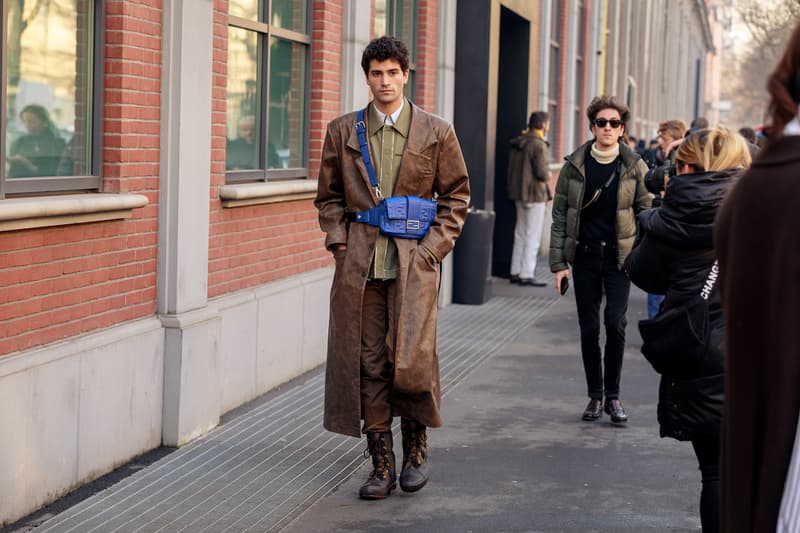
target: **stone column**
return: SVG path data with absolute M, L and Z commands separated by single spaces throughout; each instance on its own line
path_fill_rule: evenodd
M 165 328 L 165 358 L 162 438 L 165 445 L 178 446 L 218 425 L 221 408 L 219 336 L 220 332 L 220 316 L 208 308 L 209 207 L 212 97 L 213 0 L 171 0 L 163 3 L 161 134 L 161 164 L 159 214 L 158 310 Z

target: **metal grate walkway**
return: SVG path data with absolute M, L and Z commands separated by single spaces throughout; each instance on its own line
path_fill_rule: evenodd
M 278 395 L 269 395 L 250 404 L 247 411 L 159 461 L 58 515 L 40 526 L 37 531 L 63 533 L 206 532 L 279 531 L 312 504 L 336 488 L 365 462 L 362 440 L 326 432 L 322 427 L 324 376 L 322 372 L 314 372 Z M 442 394 L 446 394 L 480 364 L 541 315 L 555 300 L 549 297 L 495 298 L 480 306 L 451 305 L 441 310 L 438 327 Z

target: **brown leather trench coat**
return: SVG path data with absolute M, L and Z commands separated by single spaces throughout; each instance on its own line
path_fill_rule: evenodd
M 439 369 L 436 342 L 436 323 L 441 260 L 450 252 L 461 231 L 468 209 L 470 194 L 467 170 L 455 132 L 447 122 L 412 105 L 412 119 L 392 196 L 411 195 L 437 199 L 437 214 L 429 231 L 422 240 L 394 239 L 398 250 L 398 269 L 393 323 L 388 326 L 387 346 L 395 360 L 392 400 L 395 415 L 406 416 L 432 427 L 441 426 Z M 359 437 L 361 417 L 360 380 L 361 304 L 378 234 L 378 228 L 365 224 L 346 221 L 345 213 L 365 210 L 378 205 L 379 199 L 371 186 L 361 155 L 355 126 L 356 112 L 334 119 L 328 126 L 323 148 L 316 201 L 321 229 L 326 233 L 326 248 L 345 242 L 348 250 L 335 253 L 335 271 L 331 290 L 324 415 L 324 427 L 330 431 Z M 423 243 L 437 259 L 436 263 L 418 248 Z

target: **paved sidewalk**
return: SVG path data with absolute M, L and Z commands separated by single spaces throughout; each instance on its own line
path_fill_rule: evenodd
M 541 317 L 529 323 L 443 399 L 444 428 L 430 431 L 431 482 L 417 494 L 396 493 L 384 501 L 364 502 L 357 499 L 357 489 L 370 472 L 366 464 L 332 494 L 309 509 L 284 531 L 293 533 L 319 531 L 362 532 L 371 531 L 431 533 L 460 532 L 652 532 L 699 531 L 700 476 L 690 444 L 659 438 L 656 415 L 658 377 L 639 353 L 640 341 L 635 323 L 646 315 L 646 296 L 632 288 L 628 317 L 628 348 L 625 355 L 621 397 L 631 420 L 628 427 L 617 427 L 605 416 L 597 422 L 584 422 L 579 417 L 588 400 L 580 356 L 575 305 L 571 290 Z M 524 291 L 531 296 L 556 292 L 552 287 L 519 289 L 499 281 L 494 293 L 506 296 Z
M 432 480 L 424 490 L 412 496 L 399 491 L 385 501 L 364 502 L 357 499 L 358 487 L 369 472 L 362 440 L 326 433 L 321 426 L 323 373 L 319 369 L 225 417 L 219 428 L 44 522 L 34 531 L 69 532 L 285 531 L 290 532 L 345 531 L 485 532 L 517 531 L 536 532 L 698 531 L 699 473 L 689 444 L 659 439 L 655 411 L 657 377 L 640 355 L 636 322 L 645 315 L 645 295 L 633 289 L 629 311 L 629 345 L 623 370 L 622 397 L 631 420 L 629 427 L 615 427 L 605 418 L 590 424 L 579 419 L 587 400 L 579 349 L 573 292 L 557 300 L 554 288 L 517 287 L 497 279 L 492 300 L 481 306 L 450 305 L 440 313 L 439 335 L 445 428 L 429 431 Z

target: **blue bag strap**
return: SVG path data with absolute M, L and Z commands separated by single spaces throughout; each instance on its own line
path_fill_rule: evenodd
M 382 196 L 369 153 L 369 148 L 366 135 L 366 126 L 364 120 L 364 109 L 358 111 L 357 116 L 357 120 L 355 126 L 357 131 L 362 158 L 367 170 L 371 184 L 375 189 L 377 195 L 380 199 Z
M 382 214 L 384 214 L 386 209 L 384 205 L 380 205 L 367 210 L 355 213 L 355 222 L 364 223 L 374 226 L 380 226 L 380 219 Z

